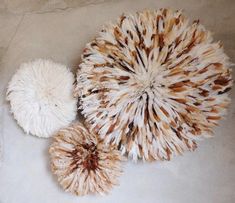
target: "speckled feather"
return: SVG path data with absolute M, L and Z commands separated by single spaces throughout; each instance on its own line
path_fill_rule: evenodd
M 170 160 L 172 156 L 181 154 L 187 150 L 195 150 L 197 139 L 210 136 L 214 127 L 223 116 L 229 103 L 228 92 L 232 85 L 230 63 L 219 42 L 214 42 L 210 34 L 197 20 L 190 24 L 188 19 L 179 11 L 173 11 L 166 8 L 154 11 L 147 10 L 131 15 L 122 15 L 115 24 L 106 25 L 95 40 L 87 44 L 82 57 L 82 62 L 77 73 L 77 84 L 75 92 L 79 95 L 82 112 L 91 129 L 95 129 L 106 142 L 116 144 L 122 152 L 134 160 L 140 158 L 144 160 Z

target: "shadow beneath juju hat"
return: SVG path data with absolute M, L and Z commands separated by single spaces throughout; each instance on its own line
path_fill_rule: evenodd
M 78 68 L 79 70 L 79 66 L 82 61 L 81 57 L 79 57 L 77 58 L 73 60 L 72 60 L 70 68 L 73 73 L 74 73 L 76 79 L 76 75 Z M 81 56 L 83 51 L 82 49 L 77 55 L 77 56 Z
M 47 139 L 48 143 L 47 141 L 47 145 L 43 151 L 43 156 L 45 157 L 46 161 L 46 166 L 45 166 L 47 171 L 51 173 L 51 167 L 50 160 L 49 149 L 53 142 L 53 135 L 51 138 Z
M 56 185 L 55 187 L 59 190 L 57 191 L 64 192 L 64 191 L 60 186 L 58 183 L 57 177 L 52 173 L 51 160 L 49 152 L 49 149 L 53 142 L 53 138 L 49 139 L 46 140 L 48 140 L 47 145 L 47 146 L 43 152 L 43 154 L 45 157 L 46 161 L 45 166 L 46 170 L 48 173 L 48 178 L 50 178 L 54 185 Z
M 81 62 L 81 57 L 78 58 L 73 61 L 72 62 L 72 66 L 71 64 L 70 68 L 74 75 L 75 78 L 74 85 L 76 89 L 77 79 L 77 71 L 80 69 L 79 66 Z M 79 110 L 80 105 L 80 101 L 77 94 L 74 91 L 74 95 L 77 99 L 77 113 L 76 118 L 74 122 L 78 121 L 82 123 L 84 123 L 85 120 L 84 117 L 81 112 L 83 111 L 80 108 Z M 81 52 L 76 55 L 81 56 L 82 52 L 82 49 Z
M 82 122 L 80 123 L 84 123 L 85 121 L 85 119 L 83 115 L 82 114 L 80 109 L 77 110 L 76 121 Z M 79 107 L 79 102 L 78 100 L 77 106 Z

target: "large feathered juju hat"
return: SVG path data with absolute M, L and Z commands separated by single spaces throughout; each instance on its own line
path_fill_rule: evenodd
M 7 98 L 10 102 L 12 112 L 17 122 L 23 129 L 27 133 L 41 137 L 50 137 L 55 132 L 61 128 L 67 126 L 76 116 L 76 99 L 72 96 L 73 89 L 74 77 L 67 67 L 61 64 L 55 63 L 50 60 L 45 60 L 39 59 L 34 61 L 22 64 L 9 83 L 7 90 Z
M 224 114 L 229 101 L 227 93 L 232 84 L 230 65 L 228 58 L 224 53 L 220 43 L 212 41 L 211 33 L 204 28 L 197 20 L 192 23 L 179 11 L 174 11 L 166 9 L 162 9 L 154 11 L 145 11 L 130 15 L 122 15 L 115 24 L 106 25 L 96 39 L 86 45 L 77 75 L 77 85 L 76 90 L 80 98 L 82 112 L 91 128 L 97 129 L 100 135 L 106 142 L 118 145 L 123 154 L 126 154 L 133 159 L 141 158 L 145 160 L 168 160 L 174 155 L 182 154 L 186 150 L 193 150 L 196 146 L 196 139 L 211 135 L 213 126 L 217 125 L 218 121 Z
M 106 145 L 102 140 L 79 123 L 75 123 L 68 127 L 58 131 L 54 137 L 54 141 L 50 147 L 51 163 L 53 173 L 57 175 L 59 182 L 65 190 L 78 195 L 85 195 L 89 193 L 96 193 L 103 194 L 108 192 L 112 187 L 118 183 L 118 178 L 121 173 L 121 166 L 122 156 L 115 146 L 111 145 Z

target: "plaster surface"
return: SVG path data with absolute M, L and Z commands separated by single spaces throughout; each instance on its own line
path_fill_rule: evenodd
M 171 162 L 140 163 L 136 164 L 129 162 L 124 165 L 124 173 L 120 180 L 120 185 L 114 188 L 108 196 L 96 196 L 76 197 L 63 191 L 50 171 L 48 155 L 48 147 L 51 143 L 51 139 L 41 139 L 31 136 L 25 135 L 21 129 L 16 123 L 9 111 L 9 106 L 5 99 L 5 94 L 7 83 L 21 63 L 37 58 L 50 58 L 54 61 L 67 64 L 74 72 L 80 61 L 80 56 L 86 43 L 93 39 L 104 23 L 114 20 L 122 13 L 134 12 L 146 8 L 154 8 L 168 7 L 178 9 L 184 9 L 186 15 L 192 19 L 200 19 L 205 26 L 214 33 L 214 39 L 222 41 L 225 51 L 234 63 L 235 61 L 235 0 L 151 0 L 118 0 L 91 0 L 87 1 L 83 0 L 0 0 L 0 156 L 0 203 L 63 203 L 67 202 L 92 203 L 120 203 L 187 203 L 231 203 L 235 202 L 235 87 L 231 92 L 232 101 L 227 116 L 215 130 L 215 134 L 213 138 L 201 141 L 197 150 L 192 153 L 186 153 L 182 156 L 174 158 Z

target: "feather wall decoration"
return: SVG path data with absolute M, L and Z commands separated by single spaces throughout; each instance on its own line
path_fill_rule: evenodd
M 121 161 L 124 160 L 118 150 L 113 145 L 105 145 L 103 141 L 98 136 L 93 133 L 89 132 L 89 130 L 81 124 L 77 122 L 66 128 L 59 130 L 53 138 L 53 142 L 49 150 L 51 158 L 51 165 L 52 171 L 57 177 L 59 182 L 64 190 L 80 196 L 88 194 L 105 194 L 109 192 L 113 186 L 118 184 L 118 178 L 121 174 L 122 171 L 121 166 Z
M 73 96 L 73 89 L 74 77 L 67 67 L 49 60 L 38 59 L 31 62 L 21 64 L 21 65 L 9 83 L 7 90 L 7 99 L 10 103 L 11 110 L 17 122 L 27 134 L 29 133 L 36 136 L 45 138 L 51 136 L 62 127 L 66 126 L 76 118 L 76 100 Z
M 199 21 L 189 22 L 188 18 L 183 15 L 181 11 L 175 11 L 168 9 L 161 9 L 153 11 L 146 10 L 132 15 L 122 15 L 115 23 L 106 25 L 95 39 L 86 45 L 82 58 L 82 62 L 77 72 L 77 81 L 76 92 L 80 100 L 80 109 L 91 129 L 96 129 L 100 136 L 107 143 L 114 144 L 118 146 L 122 153 L 134 160 L 140 159 L 149 161 L 154 160 L 170 160 L 172 156 L 182 154 L 185 150 L 195 150 L 197 140 L 211 135 L 213 127 L 217 125 L 219 120 L 224 116 L 226 108 L 229 103 L 228 92 L 232 85 L 230 63 L 219 42 L 213 42 L 211 34 Z

